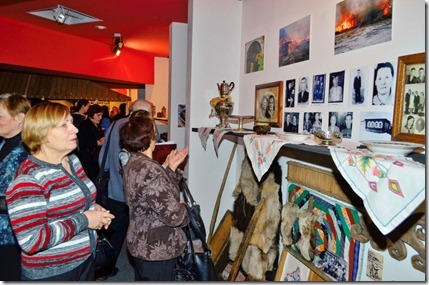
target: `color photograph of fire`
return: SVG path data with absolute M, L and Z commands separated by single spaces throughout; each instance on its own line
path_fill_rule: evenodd
M 391 40 L 392 22 L 392 4 L 393 0 L 347 0 L 337 4 L 336 11 L 335 42 L 335 54 L 339 54 L 358 49 L 386 42 Z
M 310 50 L 310 23 L 311 17 L 307 16 L 279 30 L 279 67 L 308 60 L 309 60 Z

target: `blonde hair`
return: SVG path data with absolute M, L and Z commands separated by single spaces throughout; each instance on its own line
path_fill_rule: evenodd
M 11 117 L 14 117 L 21 113 L 26 114 L 29 110 L 31 106 L 30 105 L 29 101 L 23 95 L 16 93 L 5 93 L 0 95 L 0 105 L 4 106 L 4 107 L 7 111 Z
M 64 118 L 70 114 L 69 108 L 64 105 L 58 103 L 50 102 L 44 102 L 33 107 L 28 111 L 25 117 L 23 127 L 22 135 L 22 139 L 25 144 L 28 148 L 31 154 L 38 153 L 41 149 L 41 145 L 44 143 L 49 131 L 58 125 Z

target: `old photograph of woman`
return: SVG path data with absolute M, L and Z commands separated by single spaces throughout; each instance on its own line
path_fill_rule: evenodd
M 6 192 L 6 200 L 12 227 L 21 248 L 21 279 L 37 281 L 92 281 L 94 277 L 94 258 L 97 240 L 96 229 L 108 228 L 114 216 L 100 206 L 95 203 L 96 191 L 94 184 L 87 177 L 77 156 L 69 153 L 77 147 L 77 128 L 73 125 L 71 116 L 68 107 L 58 103 L 44 102 L 31 108 L 25 116 L 22 133 L 22 139 L 30 153 L 27 159 L 21 164 L 16 173 L 16 177 Z
M 27 158 L 28 154 L 22 142 L 21 134 L 25 115 L 30 108 L 30 103 L 24 96 L 17 94 L 5 93 L 0 96 L 0 256 L 7 257 L 7 262 L 2 262 L 2 266 L 0 266 L 0 280 L 5 281 L 19 281 L 21 272 L 20 249 L 13 232 L 8 215 L 5 196 L 6 191 L 12 180 L 16 170 L 23 161 Z
M 376 67 L 374 73 L 374 79 L 373 98 L 372 105 L 393 105 L 394 101 L 394 95 L 392 90 L 394 83 L 394 69 L 393 65 L 389 62 L 385 62 L 383 63 L 379 63 Z
M 187 239 L 183 229 L 189 222 L 186 206 L 180 202 L 180 192 L 178 184 L 182 176 L 178 166 L 184 161 L 188 154 L 188 146 L 180 151 L 173 149 L 162 166 L 152 157 L 155 146 L 155 123 L 151 118 L 133 117 L 120 129 L 121 144 L 125 150 L 129 152 L 130 156 L 124 168 L 124 185 L 126 202 L 129 206 L 130 220 L 126 238 L 128 249 L 135 262 L 135 281 L 175 281 L 174 268 L 180 255 L 184 251 Z

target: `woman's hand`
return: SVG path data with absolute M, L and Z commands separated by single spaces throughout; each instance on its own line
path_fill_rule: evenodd
M 189 148 L 187 145 L 186 147 L 179 151 L 176 149 L 171 151 L 169 155 L 167 157 L 163 165 L 169 166 L 171 170 L 175 171 L 179 165 L 183 162 L 188 154 Z
M 111 222 L 111 221 L 116 217 L 107 210 L 100 206 L 100 205 L 96 204 L 94 210 L 88 210 L 82 213 L 87 217 L 88 221 L 88 228 L 93 229 L 100 230 L 103 226 L 106 230 L 108 228 Z

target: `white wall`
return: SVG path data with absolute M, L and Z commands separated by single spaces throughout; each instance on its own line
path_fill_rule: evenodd
M 169 114 L 168 106 L 169 76 L 169 59 L 167 58 L 155 57 L 154 66 L 154 85 L 147 84 L 145 87 L 145 99 L 151 101 L 156 107 L 156 113 L 161 112 L 163 105 L 167 110 L 167 117 Z
M 238 96 L 240 89 L 239 83 L 241 18 L 241 12 L 242 2 L 234 0 L 189 0 L 188 43 L 188 66 L 187 105 L 188 109 L 186 126 L 187 130 L 200 127 L 213 127 L 219 122 L 216 118 L 209 119 L 210 110 L 211 108 L 209 103 L 212 98 L 219 96 L 217 84 L 223 80 L 236 83 L 236 87 L 232 93 L 233 101 L 238 101 Z M 190 190 L 194 192 L 194 197 L 201 205 L 202 215 L 208 232 L 215 202 L 222 182 L 227 162 L 233 145 L 230 141 L 222 141 L 221 146 L 222 150 L 217 158 L 214 152 L 211 137 L 209 138 L 206 152 L 202 147 L 197 132 L 188 132 L 186 139 L 190 148 L 188 165 Z M 233 166 L 226 183 L 225 190 L 217 221 L 221 219 L 226 210 L 232 207 L 231 193 L 235 185 L 235 176 L 236 170 Z
M 170 26 L 170 61 L 169 69 L 170 73 L 169 96 L 169 104 L 168 109 L 172 111 L 168 113 L 169 123 L 169 140 L 175 141 L 179 150 L 185 147 L 185 127 L 178 127 L 178 104 L 186 104 L 186 86 L 187 80 L 186 76 L 187 54 L 187 44 L 188 40 L 187 35 L 187 24 L 179 23 L 172 23 Z
M 299 77 L 308 76 L 312 79 L 313 75 L 325 73 L 328 78 L 330 72 L 345 70 L 344 103 L 336 104 L 328 104 L 325 91 L 325 104 L 312 104 L 304 107 L 284 108 L 285 112 L 299 112 L 301 123 L 303 119 L 303 112 L 323 112 L 323 130 L 328 128 L 328 112 L 353 112 L 353 131 L 352 140 L 357 141 L 361 139 L 385 139 L 390 140 L 390 135 L 381 136 L 376 134 L 372 137 L 360 137 L 359 123 L 363 118 L 362 113 L 372 111 L 381 112 L 389 114 L 388 120 L 393 118 L 393 106 L 371 106 L 371 101 L 366 98 L 365 106 L 355 106 L 350 104 L 350 69 L 361 67 L 368 67 L 370 80 L 368 93 L 372 94 L 372 83 L 375 64 L 388 61 L 393 62 L 396 71 L 397 60 L 398 56 L 417 53 L 425 51 L 425 9 L 423 0 L 393 0 L 393 11 L 392 40 L 387 42 L 355 50 L 338 55 L 334 55 L 334 34 L 336 11 L 336 4 L 343 1 L 333 0 L 324 0 L 322 6 L 318 0 L 293 1 L 273 0 L 260 1 L 256 0 L 245 0 L 243 4 L 243 23 L 241 49 L 240 86 L 240 110 L 253 111 L 255 102 L 255 85 L 277 81 L 284 81 L 295 78 L 297 85 Z M 310 42 L 310 60 L 280 67 L 278 63 L 279 48 L 278 43 L 280 29 L 309 15 L 311 16 Z M 244 64 L 245 44 L 263 35 L 265 36 L 265 59 L 264 70 L 244 75 Z M 272 131 L 282 131 L 281 127 Z M 303 128 L 300 123 L 300 132 Z

